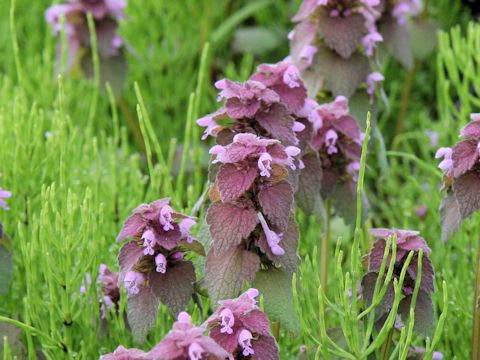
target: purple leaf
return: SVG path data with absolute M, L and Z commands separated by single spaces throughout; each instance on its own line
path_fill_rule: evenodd
M 120 251 L 118 258 L 118 262 L 120 270 L 119 275 L 119 284 L 123 283 L 124 278 L 127 272 L 131 270 L 139 261 L 144 255 L 143 251 L 143 247 L 139 246 L 135 241 L 130 241 L 123 246 Z
M 431 337 L 433 332 L 434 318 L 433 304 L 431 299 L 429 295 L 420 289 L 417 297 L 414 315 L 415 316 L 414 327 L 415 332 L 423 337 Z M 409 295 L 399 303 L 398 313 L 402 316 L 402 320 L 405 321 L 409 317 L 412 295 Z
M 210 230 L 213 240 L 212 246 L 217 257 L 236 247 L 240 244 L 242 240 L 248 237 L 255 228 L 258 222 L 258 218 L 254 209 L 241 207 L 231 204 L 218 203 L 212 203 L 208 210 L 206 218 L 207 224 L 210 225 Z
M 296 200 L 301 209 L 308 214 L 314 214 L 323 219 L 325 211 L 320 193 L 320 186 L 322 178 L 322 167 L 319 159 L 317 153 L 309 153 L 302 157 L 305 168 L 301 171 L 299 179 L 298 189 L 295 195 Z
M 449 191 L 446 196 L 443 200 L 440 207 L 440 211 L 442 228 L 442 240 L 446 241 L 449 239 L 459 226 L 462 219 L 460 212 L 460 208 L 456 197 L 454 191 Z
M 319 8 L 318 1 L 319 0 L 304 0 L 301 5 L 299 10 L 296 15 L 292 18 L 292 21 L 297 22 L 303 20 L 309 16 L 318 8 Z
M 297 112 L 301 110 L 304 104 L 307 97 L 307 92 L 305 87 L 301 86 L 292 88 L 285 84 L 279 84 L 271 87 L 274 91 L 278 93 L 282 102 L 286 105 L 291 112 Z
M 143 342 L 152 326 L 154 325 L 157 316 L 158 308 L 158 300 L 148 287 L 142 286 L 139 293 L 133 296 L 128 296 L 128 310 L 127 314 L 128 322 L 132 330 L 133 335 L 139 342 Z
M 332 122 L 333 128 L 344 135 L 353 140 L 361 140 L 361 135 L 358 123 L 354 117 L 350 116 L 343 116 Z
M 238 198 L 251 187 L 258 174 L 258 167 L 253 167 L 239 168 L 233 164 L 223 164 L 221 167 L 217 175 L 217 183 L 220 193 L 222 202 L 229 202 Z
M 142 218 L 140 214 L 134 214 L 127 218 L 127 219 L 123 225 L 123 227 L 120 233 L 117 238 L 117 242 L 124 239 L 128 237 L 132 237 L 137 236 L 141 234 L 145 225 L 145 221 Z
M 479 157 L 477 147 L 479 141 L 471 140 L 459 142 L 452 150 L 452 157 L 454 165 L 454 176 L 459 177 L 464 174 L 468 171 L 472 169 L 476 163 Z
M 341 181 L 335 186 L 334 190 L 331 195 L 333 205 L 335 209 L 338 213 L 347 223 L 351 224 L 355 224 L 356 218 L 357 208 L 356 210 L 357 205 L 356 198 L 357 200 L 356 185 L 353 181 L 349 181 L 345 182 Z M 364 196 L 363 202 L 364 213 L 368 205 Z
M 256 333 L 262 335 L 266 335 L 270 334 L 270 324 L 266 314 L 259 310 L 252 310 L 247 314 L 240 319 L 243 327 L 247 329 L 253 333 Z
M 254 350 L 254 354 L 252 356 L 252 360 L 278 360 L 280 359 L 278 350 L 278 346 L 275 340 L 275 338 L 270 335 L 261 335 L 259 339 L 253 342 L 252 346 Z
M 287 227 L 290 213 L 292 208 L 293 200 L 293 190 L 291 185 L 287 181 L 283 181 L 263 188 L 258 192 L 258 199 L 263 211 L 262 211 L 270 221 L 281 229 L 285 229 Z
M 273 104 L 268 110 L 260 112 L 257 116 L 256 119 L 261 126 L 266 130 L 271 133 L 272 137 L 279 140 L 287 145 L 296 144 L 298 140 L 293 130 L 294 118 L 290 116 L 288 109 L 283 104 Z
M 195 281 L 195 269 L 190 261 L 182 261 L 168 268 L 164 274 L 157 272 L 151 272 L 149 275 L 149 282 L 153 293 L 162 303 L 166 305 L 175 316 L 180 312 L 185 309 L 194 291 L 193 284 Z
M 109 354 L 103 355 L 100 358 L 100 360 L 141 360 L 145 359 L 146 353 L 143 351 L 139 349 L 131 348 L 133 349 L 128 349 L 120 345 L 116 348 L 114 352 Z
M 318 30 L 324 41 L 327 46 L 332 49 L 342 57 L 347 58 L 351 57 L 357 48 L 367 31 L 365 24 L 365 18 L 359 14 L 355 14 L 348 17 L 342 17 L 334 18 L 325 14 L 321 16 L 318 22 Z
M 424 254 L 422 258 L 422 271 L 421 278 L 420 289 L 428 293 L 432 293 L 434 290 L 434 270 L 431 262 L 429 258 Z M 415 255 L 412 259 L 407 270 L 408 273 L 412 280 L 416 281 L 418 273 L 418 255 Z
M 461 131 L 461 136 L 464 138 L 469 138 L 471 137 L 476 138 L 480 137 L 480 120 L 473 120 L 465 126 Z
M 164 230 L 162 225 L 158 221 L 154 229 L 155 236 L 159 244 L 166 249 L 170 250 L 176 247 L 179 243 L 182 237 L 181 232 L 177 223 L 173 223 L 173 229 L 166 231 Z
M 393 304 L 395 298 L 395 294 L 393 284 L 390 282 L 384 295 L 380 302 L 376 307 L 375 316 L 377 320 L 389 312 Z M 374 272 L 369 272 L 363 277 L 362 282 L 362 295 L 365 302 L 367 306 L 370 306 L 372 302 L 375 286 L 378 277 L 378 273 Z M 383 285 L 384 279 L 380 280 L 379 289 Z
M 470 216 L 473 212 L 478 210 L 480 207 L 480 177 L 477 171 L 471 171 L 456 179 L 453 185 L 453 190 L 457 199 L 462 220 Z
M 380 240 L 375 241 L 370 252 L 369 257 L 369 270 L 374 272 L 379 271 L 383 259 L 386 243 L 387 242 L 383 239 L 378 239 Z M 388 253 L 388 257 L 386 266 L 388 267 L 389 263 L 390 256 L 390 249 Z
M 247 281 L 252 282 L 260 266 L 260 259 L 258 255 L 238 247 L 232 249 L 218 257 L 212 250 L 207 254 L 205 274 L 205 282 L 213 304 L 216 304 L 219 300 L 233 298 L 239 294 Z

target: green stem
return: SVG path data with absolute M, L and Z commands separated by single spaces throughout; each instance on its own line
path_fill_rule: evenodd
M 328 278 L 329 258 L 330 257 L 329 252 L 330 232 L 331 224 L 331 203 L 330 199 L 327 199 L 325 204 L 326 210 L 325 231 L 321 237 L 320 262 L 320 282 L 324 291 L 327 295 Z
M 137 146 L 137 148 L 143 152 L 145 152 L 145 145 L 143 137 L 137 120 L 130 109 L 128 104 L 122 97 L 117 103 L 125 118 L 127 126 L 134 139 L 134 141 Z
M 274 321 L 271 326 L 272 330 L 272 334 L 275 338 L 278 343 L 280 340 L 280 331 L 281 325 L 280 321 Z
M 477 251 L 477 258 L 476 277 L 474 293 L 473 310 L 473 328 L 472 337 L 473 335 L 472 344 L 472 360 L 480 360 L 480 242 L 479 247 Z
M 394 329 L 392 328 L 389 332 L 385 341 L 381 348 L 381 359 L 384 360 L 388 360 L 389 358 L 390 352 L 390 348 L 392 343 L 393 333 Z
M 402 94 L 402 98 L 399 112 L 398 117 L 396 123 L 395 133 L 395 137 L 399 135 L 403 132 L 405 118 L 409 107 L 412 90 L 415 71 L 415 62 L 411 70 L 407 71 L 405 78 Z

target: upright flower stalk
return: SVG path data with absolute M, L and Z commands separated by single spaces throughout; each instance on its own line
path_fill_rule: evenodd
M 307 123 L 303 113 L 307 94 L 297 68 L 290 61 L 286 60 L 272 65 L 260 65 L 257 72 L 248 80 L 242 83 L 225 80 L 217 81 L 215 85 L 219 90 L 219 100 L 224 100 L 224 104 L 217 111 L 198 120 L 198 124 L 206 128 L 203 138 L 214 136 L 218 143 L 209 150 L 212 157 L 210 169 L 210 198 L 211 202 L 205 218 L 212 240 L 210 249 L 207 254 L 205 280 L 210 295 L 214 301 L 238 295 L 246 282 L 253 282 L 260 268 L 273 269 L 279 266 L 289 273 L 295 272 L 297 267 L 298 228 L 294 218 L 294 192 L 297 182 L 298 171 L 304 167 L 300 157 L 305 145 L 302 137 Z
M 480 165 L 480 114 L 473 113 L 469 122 L 460 132 L 460 141 L 453 147 L 440 147 L 434 156 L 441 161 L 438 166 L 444 172 L 444 176 L 442 189 L 446 194 L 440 209 L 442 228 L 442 237 L 444 241 L 451 237 L 463 221 L 471 216 L 480 209 L 480 177 L 479 173 Z M 474 291 L 474 299 L 473 304 L 472 359 L 480 359 L 480 260 L 480 242 L 479 244 Z

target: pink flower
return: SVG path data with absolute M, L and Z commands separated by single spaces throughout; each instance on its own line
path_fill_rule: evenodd
M 245 356 L 253 355 L 254 354 L 254 350 L 252 347 L 251 340 L 252 342 L 253 337 L 250 331 L 243 329 L 239 334 L 238 338 L 238 342 L 242 349 L 242 354 Z
M 372 28 L 366 36 L 362 38 L 362 43 L 365 49 L 366 54 L 370 57 L 373 56 L 374 50 L 376 46 L 376 44 L 383 41 L 383 37 L 382 36 L 376 29 L 377 28 Z
M 172 330 L 165 336 L 163 340 L 150 351 L 146 354 L 148 359 L 176 360 L 180 359 L 197 360 L 203 359 L 222 360 L 230 357 L 229 353 L 226 351 L 209 336 L 204 335 L 205 328 L 194 326 L 191 322 L 190 316 L 186 312 L 181 312 L 178 317 L 178 321 L 173 324 Z
M 279 256 L 284 255 L 285 253 L 284 249 L 283 249 L 278 245 L 281 241 L 281 238 L 282 234 L 278 234 L 271 230 L 270 229 L 262 213 L 258 211 L 257 215 L 260 222 L 268 244 L 273 254 Z
M 338 138 L 338 136 L 335 130 L 331 129 L 326 132 L 325 137 L 325 143 L 327 147 L 327 153 L 330 155 L 337 153 L 338 151 L 337 147 L 335 145 Z
M 279 359 L 278 350 L 275 340 L 270 333 L 268 320 L 264 313 L 257 307 L 255 297 L 259 295 L 257 289 L 251 289 L 235 299 L 219 301 L 220 306 L 210 317 L 205 323 L 210 329 L 210 336 L 229 353 L 234 353 L 239 350 L 244 356 L 249 356 L 255 354 L 259 360 L 264 357 L 270 359 Z M 232 331 L 224 331 L 222 314 L 228 309 L 229 317 L 230 315 L 236 320 L 230 327 Z
M 163 225 L 163 230 L 166 231 L 173 230 L 174 228 L 172 224 L 173 220 L 172 216 L 173 210 L 170 206 L 166 205 L 165 205 L 161 208 L 160 212 L 159 219 L 161 225 Z
M 156 271 L 160 273 L 165 274 L 167 269 L 167 261 L 166 256 L 161 253 L 160 253 L 155 257 Z
M 0 207 L 6 210 L 8 210 L 10 209 L 4 199 L 10 198 L 12 195 L 12 193 L 11 192 L 0 188 Z
M 367 92 L 369 95 L 373 95 L 375 91 L 376 88 L 380 82 L 384 81 L 384 76 L 381 74 L 377 72 L 372 72 L 374 73 L 369 74 L 366 80 L 367 85 L 368 87 Z
M 260 156 L 258 160 L 258 167 L 260 171 L 260 175 L 263 176 L 270 177 L 270 173 L 269 170 L 271 170 L 271 163 L 273 159 L 272 158 L 267 152 L 263 152 Z
M 438 166 L 440 169 L 445 171 L 447 176 L 451 176 L 453 172 L 453 170 L 452 149 L 447 147 L 442 147 L 437 150 L 437 151 L 435 155 L 435 158 L 440 159 L 438 158 L 443 158 L 443 159 Z
M 232 334 L 233 332 L 232 326 L 233 327 L 235 322 L 234 320 L 234 316 L 230 309 L 226 308 L 220 312 L 220 313 L 221 320 L 221 324 L 222 328 L 220 330 L 221 334 L 222 333 Z
M 125 276 L 124 282 L 125 288 L 127 292 L 128 295 L 131 296 L 137 295 L 140 291 L 140 287 L 145 283 L 145 279 L 144 275 L 135 271 L 129 271 Z
M 154 253 L 154 249 L 152 248 L 156 245 L 156 241 L 155 234 L 150 230 L 146 230 L 142 235 L 142 240 L 144 240 L 144 242 L 143 246 L 145 247 L 144 252 L 145 255 L 153 255 Z

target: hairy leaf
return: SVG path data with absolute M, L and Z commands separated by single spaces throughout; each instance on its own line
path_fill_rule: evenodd
M 289 217 L 292 208 L 293 200 L 293 190 L 291 185 L 286 180 L 273 185 L 264 187 L 259 191 L 258 198 L 260 204 L 262 208 L 262 211 L 270 221 L 281 229 L 285 229 L 288 225 Z
M 434 323 L 434 310 L 432 300 L 430 296 L 425 292 L 423 290 L 419 290 L 416 302 L 414 313 L 415 320 L 414 321 L 414 331 L 419 335 L 423 337 L 432 337 L 433 333 Z M 398 313 L 402 316 L 402 320 L 405 321 L 409 317 L 412 295 L 410 295 L 401 301 L 399 306 Z
M 284 105 L 280 104 L 274 104 L 267 110 L 262 112 L 257 115 L 256 119 L 261 126 L 266 130 L 271 133 L 272 137 L 277 139 L 284 143 L 289 144 L 296 144 L 296 136 L 293 130 L 294 119 L 290 115 L 288 109 Z
M 236 247 L 241 243 L 242 239 L 247 238 L 255 228 L 258 222 L 258 218 L 254 209 L 240 207 L 232 204 L 216 203 L 211 204 L 208 210 L 206 220 L 210 226 L 210 230 L 213 241 L 213 248 L 217 257 Z
M 313 214 L 322 219 L 325 217 L 325 211 L 322 198 L 321 199 L 320 190 L 322 175 L 322 167 L 319 159 L 317 153 L 307 153 L 302 159 L 306 167 L 301 172 L 299 178 L 298 189 L 295 195 L 296 201 L 301 209 L 308 214 Z
M 326 45 L 337 53 L 343 58 L 349 58 L 355 52 L 363 37 L 367 32 L 365 25 L 365 18 L 360 14 L 355 14 L 348 17 L 339 17 L 335 18 L 331 17 L 327 14 L 323 14 L 318 22 L 318 30 Z
M 456 197 L 454 191 L 449 191 L 446 196 L 443 200 L 440 207 L 440 212 L 442 228 L 442 240 L 446 241 L 450 238 L 460 225 L 462 219 L 458 202 Z
M 385 20 L 382 21 L 379 26 L 379 30 L 384 39 L 383 43 L 393 55 L 406 69 L 413 69 L 413 57 L 411 47 L 410 33 L 406 25 L 399 24 L 396 20 L 390 17 L 385 17 Z
M 251 187 L 258 173 L 258 167 L 237 168 L 234 164 L 223 164 L 220 169 L 217 175 L 217 183 L 222 202 L 229 202 L 238 198 Z
M 238 296 L 247 281 L 252 282 L 260 266 L 260 258 L 255 254 L 239 247 L 227 251 L 223 255 L 218 256 L 211 250 L 207 255 L 206 263 L 205 280 L 206 285 L 213 304 L 216 306 L 218 301 L 224 299 L 234 298 Z
M 122 283 L 127 272 L 131 270 L 134 266 L 134 265 L 138 263 L 142 256 L 144 256 L 143 252 L 143 248 L 134 241 L 130 241 L 123 246 L 120 251 L 118 258 L 118 262 L 120 270 L 119 275 L 119 284 Z
M 154 324 L 157 316 L 159 302 L 156 296 L 152 292 L 149 287 L 142 287 L 139 293 L 128 298 L 128 310 L 127 314 L 128 322 L 132 330 L 132 332 L 137 341 L 142 342 L 144 341 L 149 331 Z
M 190 299 L 194 292 L 195 272 L 193 265 L 190 261 L 182 261 L 168 268 L 164 274 L 156 272 L 151 272 L 149 276 L 149 282 L 153 293 L 162 303 L 166 305 L 175 316 L 180 312 L 186 309 L 186 307 Z
M 299 333 L 299 325 L 295 310 L 292 287 L 292 274 L 280 269 L 270 268 L 272 269 L 259 271 L 255 278 L 254 287 L 258 289 L 264 298 L 264 304 L 265 310 L 270 319 L 280 321 L 283 326 L 293 333 Z
M 274 337 L 270 335 L 261 335 L 259 339 L 253 342 L 252 346 L 254 350 L 254 354 L 252 356 L 252 360 L 278 360 L 280 359 L 278 351 L 278 346 L 276 342 Z

